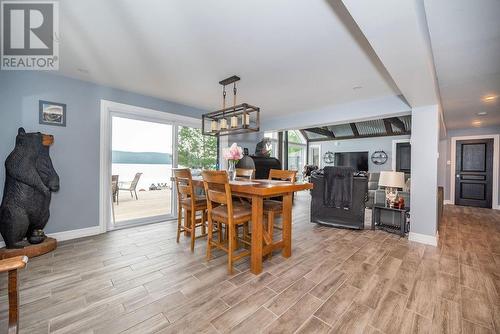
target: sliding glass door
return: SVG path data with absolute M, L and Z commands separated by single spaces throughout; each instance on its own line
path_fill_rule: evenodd
M 203 169 L 218 169 L 218 145 L 216 137 L 202 135 L 201 129 L 173 122 L 159 118 L 117 113 L 111 113 L 111 175 L 112 211 L 112 228 L 124 226 L 163 221 L 173 219 L 177 213 L 177 196 L 172 180 L 172 168 L 191 168 L 193 176 L 200 175 Z
M 168 219 L 173 217 L 173 194 L 171 181 L 174 149 L 174 125 L 160 121 L 148 120 L 119 116 L 112 116 L 112 195 L 114 225 L 154 222 Z

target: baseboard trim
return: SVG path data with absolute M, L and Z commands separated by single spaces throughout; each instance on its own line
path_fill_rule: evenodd
M 418 242 L 420 243 L 435 246 L 437 246 L 437 235 L 435 236 L 422 234 L 411 232 L 410 232 L 408 236 L 408 240 Z
M 94 226 L 92 227 L 86 228 L 73 230 L 65 231 L 54 233 L 46 234 L 49 236 L 59 241 L 64 241 L 69 240 L 86 237 L 95 235 L 103 233 L 102 232 L 100 226 Z
M 87 228 L 65 231 L 53 233 L 48 233 L 47 236 L 54 238 L 58 241 L 64 241 L 69 240 L 86 237 L 96 235 L 102 233 L 100 226 L 95 226 Z M 0 248 L 5 247 L 5 243 L 0 236 Z
M 450 200 L 444 200 L 443 203 L 445 205 L 454 205 L 454 201 Z M 500 210 L 500 204 L 498 205 L 494 205 L 493 203 L 492 208 L 492 209 L 496 210 Z

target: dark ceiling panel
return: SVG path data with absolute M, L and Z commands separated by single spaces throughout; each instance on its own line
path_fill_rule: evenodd
M 335 137 L 349 137 L 354 135 L 354 134 L 350 125 L 351 124 L 342 124 L 338 125 L 328 126 L 328 129 L 334 133 L 335 135 Z
M 378 120 L 373 120 L 360 122 L 356 122 L 356 124 L 358 131 L 361 136 L 365 135 L 386 134 L 386 130 L 385 128 L 384 121 L 380 119 Z

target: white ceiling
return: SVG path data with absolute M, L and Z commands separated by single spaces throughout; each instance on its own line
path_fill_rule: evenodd
M 238 0 L 171 1 L 154 0 L 148 1 L 126 0 L 60 0 L 61 39 L 60 50 L 60 74 L 207 109 L 220 108 L 221 90 L 218 81 L 234 74 L 243 78 L 239 85 L 240 102 L 247 102 L 261 107 L 263 117 L 275 117 L 353 101 L 391 95 L 399 95 L 399 91 L 345 9 L 337 5 L 337 1 L 313 0 Z M 353 90 L 356 85 L 363 88 Z
M 447 129 L 467 128 L 473 126 L 475 121 L 480 121 L 482 126 L 500 125 L 500 97 L 494 102 L 486 103 L 482 101 L 482 97 L 490 94 L 500 96 L 500 0 L 425 0 L 425 6 L 438 81 Z M 477 112 L 488 112 L 487 116 L 478 116 Z

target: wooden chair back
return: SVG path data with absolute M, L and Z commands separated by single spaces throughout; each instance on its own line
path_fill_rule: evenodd
M 179 205 L 182 200 L 190 198 L 194 198 L 195 193 L 194 192 L 194 187 L 192 181 L 192 175 L 190 169 L 187 168 L 183 169 L 173 169 L 173 172 L 177 190 Z M 192 201 L 193 206 L 195 201 Z
M 236 176 L 238 177 L 245 178 L 251 180 L 255 177 L 254 176 L 255 170 L 253 169 L 240 168 L 236 168 Z
M 229 184 L 228 175 L 226 171 L 203 171 L 202 174 L 205 191 L 207 198 L 207 207 L 210 216 L 213 207 L 220 205 L 225 205 L 227 209 L 228 219 L 231 220 L 233 215 L 232 196 L 231 189 Z
M 269 175 L 269 180 L 280 180 L 294 182 L 296 181 L 296 177 L 297 171 L 291 170 L 283 170 L 271 169 Z

